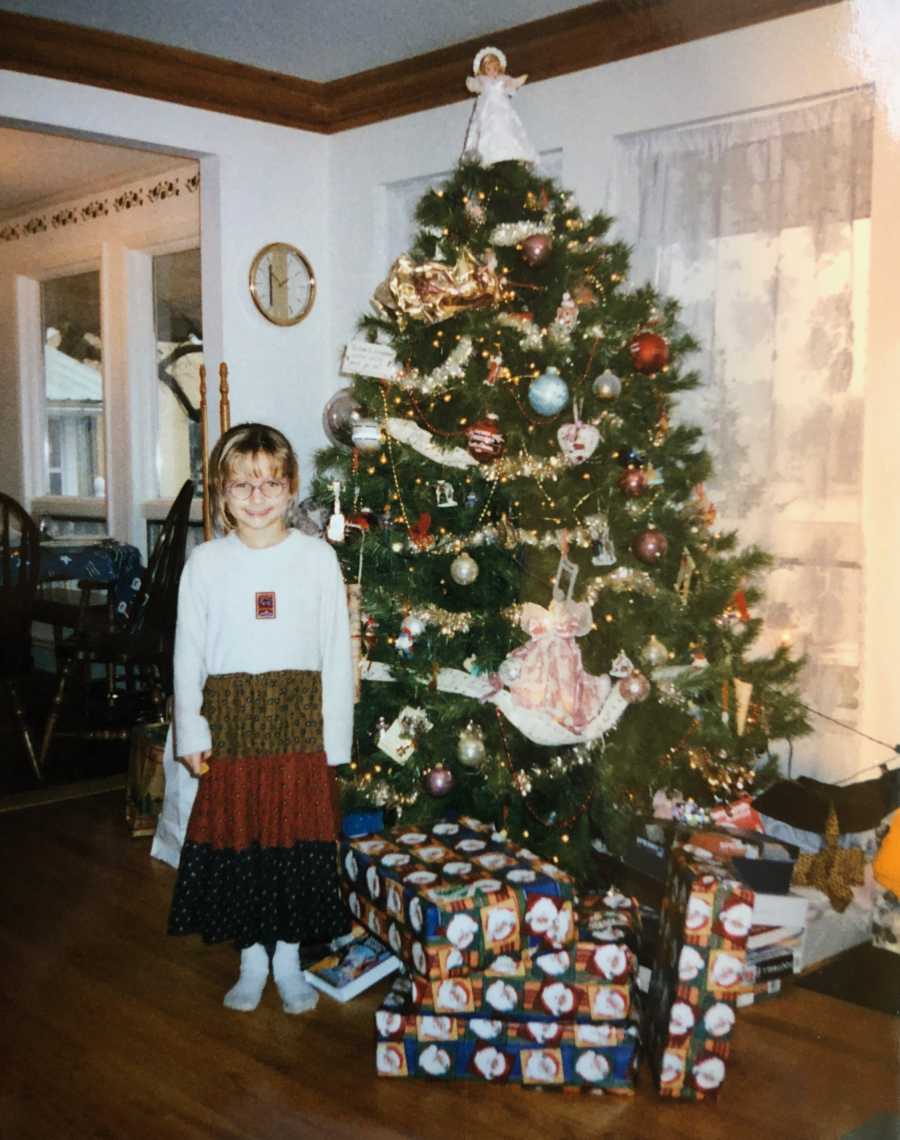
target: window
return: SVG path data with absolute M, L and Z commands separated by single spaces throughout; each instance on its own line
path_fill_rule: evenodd
M 41 314 L 43 357 L 43 494 L 55 496 L 106 499 L 106 460 L 104 438 L 104 403 L 100 325 L 100 275 L 96 270 L 46 281 L 41 286 Z M 103 533 L 101 522 L 90 529 Z
M 873 106 L 872 91 L 863 89 L 732 118 L 623 136 L 617 140 L 613 211 L 633 251 L 632 280 L 648 280 L 680 302 L 685 323 L 701 346 L 691 363 L 703 379 L 701 387 L 678 398 L 681 417 L 702 426 L 717 469 L 710 491 L 723 530 L 737 529 L 741 544 L 756 542 L 775 555 L 775 567 L 766 580 L 762 649 L 773 649 L 781 640 L 808 656 L 801 687 L 809 706 L 852 726 L 858 720 L 866 641 L 862 620 L 865 579 L 862 501 L 863 424 Z M 842 729 L 816 723 L 816 736 L 798 743 L 797 766 L 821 779 L 840 779 L 855 768 L 859 744 Z

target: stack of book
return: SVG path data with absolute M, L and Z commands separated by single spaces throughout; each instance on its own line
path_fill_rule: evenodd
M 736 1003 L 742 1007 L 781 993 L 783 982 L 802 968 L 802 941 L 806 922 L 807 900 L 801 896 L 792 894 L 772 894 L 756 892 L 754 905 L 753 924 L 747 940 L 747 952 L 744 976 L 745 988 Z
M 402 964 L 392 951 L 372 935 L 361 924 L 354 923 L 350 934 L 336 940 L 331 944 L 305 952 L 302 962 L 306 978 L 313 986 L 342 1003 L 348 1001 L 390 974 L 400 969 Z

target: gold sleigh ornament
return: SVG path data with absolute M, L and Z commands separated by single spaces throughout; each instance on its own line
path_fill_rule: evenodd
M 503 281 L 492 264 L 478 261 L 470 251 L 464 249 L 453 266 L 437 261 L 417 263 L 407 254 L 402 254 L 393 264 L 386 280 L 376 290 L 373 298 L 380 307 L 396 310 L 408 317 L 430 324 L 438 323 L 462 311 L 498 305 L 503 297 Z

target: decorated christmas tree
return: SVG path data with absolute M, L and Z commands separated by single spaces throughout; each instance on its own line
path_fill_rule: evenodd
M 328 529 L 351 587 L 352 621 L 361 660 L 354 760 L 346 789 L 348 805 L 384 807 L 411 823 L 456 811 L 492 820 L 518 840 L 576 870 L 585 868 L 593 838 L 615 847 L 658 792 L 677 790 L 702 808 L 734 800 L 775 774 L 770 742 L 807 731 L 795 687 L 799 664 L 782 648 L 769 657 L 753 653 L 762 622 L 753 616 L 768 556 L 719 531 L 703 485 L 712 473 L 699 428 L 678 421 L 677 397 L 701 381 L 685 364 L 695 344 L 678 322 L 677 302 L 628 284 L 628 249 L 607 239 L 610 218 L 582 214 L 572 196 L 542 174 L 509 98 L 522 80 L 507 78 L 502 53 L 488 48 L 476 58 L 475 105 L 462 161 L 447 182 L 425 194 L 418 206 L 416 241 L 394 263 L 344 360 L 354 382 L 329 401 L 325 424 L 334 445 L 318 455 L 315 497 L 332 511 Z

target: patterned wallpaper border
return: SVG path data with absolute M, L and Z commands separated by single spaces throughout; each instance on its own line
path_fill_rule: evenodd
M 104 194 L 90 195 L 71 204 L 52 206 L 0 224 L 0 243 L 8 243 L 56 230 L 92 222 L 109 216 L 157 206 L 166 201 L 180 196 L 198 194 L 200 186 L 200 172 L 184 170 L 113 189 Z

